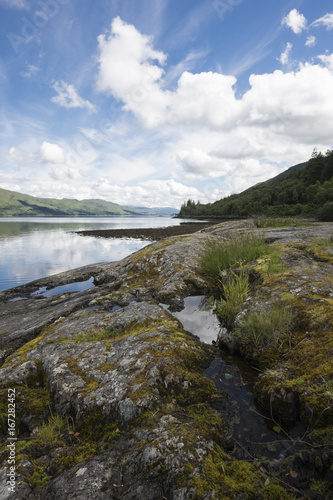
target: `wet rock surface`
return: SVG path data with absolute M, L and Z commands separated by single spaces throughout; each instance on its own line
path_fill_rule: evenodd
M 262 372 L 256 387 L 257 400 L 277 419 L 284 416 L 302 418 L 313 432 L 311 446 L 300 449 L 297 443 L 291 442 L 290 455 L 281 457 L 274 465 L 235 459 L 232 454 L 236 444 L 232 438 L 232 402 L 203 373 L 217 353 L 217 348 L 203 343 L 185 330 L 171 312 L 183 309 L 185 297 L 194 293 L 209 294 L 211 284 L 200 275 L 200 260 L 208 240 L 226 242 L 244 233 L 263 233 L 250 221 L 232 221 L 205 228 L 194 234 L 171 237 L 152 244 L 120 262 L 98 264 L 63 273 L 0 293 L 0 344 L 2 364 L 0 378 L 3 445 L 0 452 L 1 468 L 0 499 L 143 499 L 286 498 L 328 498 L 327 485 L 332 479 L 330 447 L 324 447 L 329 437 L 327 426 L 332 414 L 332 362 L 327 355 L 332 347 L 332 332 L 329 306 L 332 300 L 332 263 L 329 250 L 324 251 L 312 242 L 332 234 L 332 224 L 321 224 L 298 228 L 264 229 L 265 239 L 280 246 L 283 273 L 268 275 L 263 271 L 266 261 L 255 263 L 257 273 L 263 272 L 264 278 L 243 306 L 243 316 L 253 309 L 268 308 L 274 303 L 281 303 L 298 310 L 298 322 L 289 349 L 255 352 L 238 336 L 236 324 L 233 331 L 222 330 L 226 345 L 258 364 Z M 16 469 L 15 497 L 8 489 L 6 474 L 8 469 L 7 422 L 8 389 L 15 389 Z M 70 283 L 87 280 L 93 276 L 95 287 L 81 292 L 68 292 L 48 298 L 32 294 L 43 287 L 51 289 Z M 308 380 L 301 370 L 302 363 L 307 363 L 315 373 Z M 305 479 L 308 469 L 315 470 L 311 478 L 317 490 Z M 320 426 L 311 425 L 320 419 Z M 306 323 L 308 330 L 301 332 Z

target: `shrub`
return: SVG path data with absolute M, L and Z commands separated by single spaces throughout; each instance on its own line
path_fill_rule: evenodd
M 333 221 L 333 202 L 329 201 L 331 202 L 326 202 L 320 210 L 319 208 L 318 215 L 319 219 L 322 221 Z

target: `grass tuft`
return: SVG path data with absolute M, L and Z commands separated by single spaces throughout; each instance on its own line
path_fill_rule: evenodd
M 47 422 L 43 422 L 41 426 L 38 429 L 38 437 L 42 442 L 47 443 L 53 443 L 60 439 L 65 428 L 65 423 L 64 419 L 57 414 L 54 414 L 49 418 Z
M 217 302 L 216 309 L 216 313 L 221 321 L 227 328 L 231 329 L 237 315 L 240 311 L 242 306 L 248 295 L 249 285 L 249 280 L 248 273 L 242 272 L 239 274 L 232 273 L 226 283 L 222 285 L 223 287 L 222 298 Z
M 293 227 L 299 227 L 310 226 L 314 223 L 307 222 L 296 218 L 288 217 L 277 218 L 273 217 L 267 217 L 262 215 L 254 218 L 254 222 L 257 228 L 270 228 Z
M 242 235 L 227 243 L 223 244 L 211 240 L 207 243 L 206 250 L 202 258 L 201 267 L 202 274 L 215 280 L 219 279 L 221 271 L 245 265 L 256 260 L 261 256 L 269 253 L 270 249 L 269 245 L 265 243 L 263 236 L 253 235 Z
M 256 350 L 268 347 L 281 345 L 285 340 L 289 338 L 290 334 L 291 325 L 294 318 L 294 313 L 291 308 L 287 308 L 283 306 L 278 306 L 276 305 L 265 311 L 252 311 L 241 324 L 238 330 L 238 334 L 249 343 Z

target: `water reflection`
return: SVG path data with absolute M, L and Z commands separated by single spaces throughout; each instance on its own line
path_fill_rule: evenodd
M 203 374 L 213 381 L 219 393 L 227 400 L 227 404 L 217 408 L 221 412 L 224 419 L 229 423 L 232 433 L 232 439 L 236 445 L 234 453 L 238 459 L 259 459 L 263 462 L 277 457 L 290 446 L 290 441 L 285 439 L 285 435 L 281 428 L 285 428 L 285 423 L 280 427 L 256 402 L 254 396 L 254 387 L 258 374 L 250 365 L 241 358 L 235 355 L 228 355 L 217 349 L 215 357 Z M 207 310 L 207 299 L 203 296 L 194 296 L 185 298 L 183 311 L 171 313 L 180 320 L 186 330 L 199 337 L 201 341 L 208 343 L 216 342 L 221 326 L 211 308 Z M 288 433 L 294 437 L 301 435 L 306 431 L 302 425 L 293 423 L 288 426 Z
M 180 220 L 164 217 L 116 217 L 112 218 L 0 218 L 0 291 L 20 285 L 40 278 L 86 265 L 101 262 L 107 262 L 119 260 L 146 246 L 150 242 L 134 239 L 119 240 L 88 237 L 84 238 L 74 233 L 74 231 L 91 229 L 105 229 L 147 227 L 160 227 L 180 224 Z
M 94 287 L 94 277 L 89 278 L 91 279 L 85 281 L 75 282 L 69 284 L 63 285 L 47 290 L 47 288 L 43 287 L 36 291 L 31 294 L 32 297 L 51 297 L 60 294 L 70 292 L 75 292 L 87 290 Z
M 217 317 L 212 313 L 212 309 L 208 307 L 207 297 L 203 296 L 190 296 L 185 298 L 184 303 L 184 309 L 181 311 L 171 313 L 180 320 L 186 330 L 199 337 L 201 341 L 212 344 L 211 343 L 217 340 L 217 336 L 221 327 Z

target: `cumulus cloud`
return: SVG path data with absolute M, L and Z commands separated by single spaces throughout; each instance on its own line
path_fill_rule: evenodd
M 230 107 L 230 103 L 237 104 L 234 98 L 233 86 L 236 82 L 236 77 L 209 72 L 196 75 L 187 71 L 183 72 L 178 81 L 177 91 L 173 92 L 163 89 L 162 79 L 164 72 L 162 68 L 152 62 L 156 61 L 163 65 L 167 57 L 162 53 L 154 50 L 152 46 L 152 38 L 141 34 L 134 27 L 123 22 L 120 18 L 116 18 L 112 23 L 110 36 L 101 35 L 99 39 L 99 60 L 100 64 L 97 85 L 98 90 L 109 93 L 125 103 L 125 109 L 132 111 L 144 126 L 153 128 L 168 121 L 170 124 L 182 122 L 186 123 L 194 119 L 202 121 L 203 125 L 220 127 L 229 125 L 228 113 L 220 113 L 220 107 Z
M 282 63 L 280 64 L 285 65 L 289 63 L 289 57 L 293 46 L 292 44 L 288 42 L 285 50 L 281 55 L 279 59 L 278 60 Z
M 305 44 L 307 47 L 311 47 L 315 45 L 316 45 L 316 37 L 314 36 L 308 36 Z
M 319 55 L 318 57 L 326 67 L 328 67 L 333 73 L 333 54 L 329 55 Z
M 292 9 L 286 17 L 284 17 L 282 21 L 282 25 L 284 25 L 288 27 L 296 34 L 300 34 L 307 26 L 307 21 L 303 14 L 299 13 L 297 9 Z
M 231 162 L 219 158 L 197 148 L 193 148 L 189 151 L 182 151 L 177 153 L 176 158 L 177 161 L 181 166 L 184 172 L 196 178 L 208 178 L 206 177 L 215 178 L 224 176 L 231 170 L 232 166 Z
M 147 121 L 153 126 L 158 124 L 158 115 L 167 106 L 167 96 L 161 92 L 158 84 L 164 73 L 163 68 L 153 63 L 155 61 L 162 65 L 166 62 L 166 57 L 164 53 L 154 50 L 152 46 L 153 39 L 138 32 L 134 26 L 125 23 L 118 17 L 112 21 L 110 36 L 102 35 L 98 36 L 99 52 L 99 73 L 97 81 L 97 90 L 108 93 L 124 101 L 127 109 L 135 112 L 139 110 L 143 101 L 147 105 L 148 116 Z
M 333 13 L 327 13 L 327 14 L 313 22 L 311 25 L 312 26 L 318 27 L 319 26 L 325 26 L 327 30 L 329 30 L 333 29 Z
M 100 197 L 107 200 L 123 205 L 140 205 L 149 207 L 158 206 L 171 206 L 179 209 L 185 198 L 198 199 L 202 193 L 197 188 L 187 186 L 173 179 L 159 180 L 154 179 L 140 182 L 139 184 L 134 186 L 114 184 L 109 178 L 100 178 L 92 187 L 94 191 L 94 196 Z
M 54 90 L 59 94 L 51 98 L 51 101 L 59 105 L 68 109 L 73 108 L 85 108 L 91 111 L 96 111 L 95 106 L 87 100 L 85 100 L 79 96 L 74 86 L 63 81 L 59 81 L 61 82 L 56 82 L 53 86 Z
M 44 162 L 50 163 L 61 164 L 65 162 L 65 158 L 63 149 L 59 146 L 56 144 L 54 144 L 44 141 L 41 147 L 39 152 L 41 160 Z
M 127 25 L 118 18 L 112 23 L 112 32 L 109 38 L 100 37 L 100 66 L 98 78 L 100 90 L 106 91 L 124 102 L 126 109 L 130 109 L 145 127 L 170 126 L 189 131 L 196 127 L 200 130 L 214 130 L 226 133 L 230 130 L 242 130 L 243 137 L 256 127 L 262 128 L 262 143 L 268 126 L 280 139 L 284 134 L 304 143 L 317 141 L 321 143 L 333 134 L 333 125 L 330 118 L 333 113 L 333 74 L 329 67 L 308 64 L 302 65 L 294 72 L 275 71 L 267 74 L 251 75 L 249 80 L 250 88 L 240 98 L 236 97 L 234 87 L 237 79 L 233 76 L 210 72 L 196 74 L 186 71 L 182 74 L 174 91 L 164 90 L 162 77 L 164 73 L 162 69 L 149 63 L 149 57 L 164 62 L 165 56 L 153 50 L 151 38 L 142 35 L 132 26 Z M 132 91 L 144 77 L 148 68 L 155 68 L 156 75 L 151 92 L 147 92 L 142 100 L 134 102 L 132 98 Z M 178 155 L 178 160 L 188 169 L 190 156 Z M 287 56 L 291 48 L 290 43 L 282 60 L 287 63 Z M 199 169 L 197 161 L 192 164 L 192 170 Z M 137 48 L 135 51 L 132 46 L 135 39 Z M 129 60 L 134 69 L 130 71 Z M 113 73 L 114 62 L 117 70 Z

